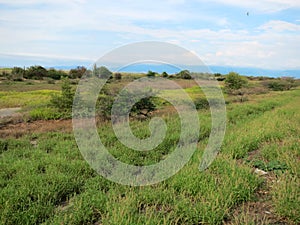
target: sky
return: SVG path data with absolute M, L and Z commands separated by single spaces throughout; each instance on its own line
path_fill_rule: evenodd
M 0 0 L 0 67 L 39 65 L 48 66 L 77 65 L 89 65 L 105 54 L 118 47 L 135 42 L 146 41 L 161 41 L 175 44 L 187 49 L 196 54 L 207 65 L 238 67 L 250 67 L 277 70 L 300 70 L 300 0 L 294 0 L 170 0 L 133 1 L 129 0 L 108 1 L 97 0 L 25 0 Z

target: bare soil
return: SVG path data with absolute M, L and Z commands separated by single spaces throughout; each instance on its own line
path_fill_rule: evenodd
M 60 132 L 71 132 L 72 130 L 72 120 L 51 120 L 47 121 L 35 121 L 31 122 L 11 123 L 3 125 L 0 129 L 0 138 L 19 138 L 25 135 L 35 133 L 42 133 L 59 131 Z

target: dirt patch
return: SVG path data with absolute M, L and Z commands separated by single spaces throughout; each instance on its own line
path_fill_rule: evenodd
M 71 132 L 72 130 L 72 120 L 50 120 L 48 121 L 40 121 L 26 122 L 14 124 L 8 124 L 1 128 L 0 131 L 0 138 L 10 138 L 8 137 L 18 138 L 28 134 L 36 133 L 57 132 Z
M 21 108 L 19 107 L 15 107 L 17 108 L 6 108 L 0 109 L 0 118 L 9 117 L 16 115 L 19 110 L 20 112 Z

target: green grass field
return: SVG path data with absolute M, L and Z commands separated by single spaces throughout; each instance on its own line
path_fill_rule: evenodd
M 227 108 L 227 128 L 224 141 L 220 152 L 215 160 L 207 170 L 199 172 L 198 167 L 210 133 L 210 114 L 208 109 L 198 111 L 201 124 L 199 141 L 197 149 L 189 163 L 176 175 L 156 185 L 140 187 L 125 186 L 108 181 L 92 170 L 79 151 L 72 133 L 49 132 L 45 133 L 30 133 L 18 139 L 8 138 L 0 140 L 0 224 L 114 224 L 130 224 L 134 225 L 145 224 L 300 224 L 300 182 L 299 178 L 300 170 L 300 88 L 294 90 L 249 96 L 249 101 L 241 103 L 228 103 Z M 178 117 L 171 113 L 164 117 L 167 122 L 169 131 L 163 143 L 156 149 L 148 153 L 135 151 L 125 148 L 117 141 L 109 123 L 103 122 L 98 131 L 101 139 L 115 157 L 124 162 L 141 165 L 155 163 L 161 160 L 174 149 L 180 134 Z M 57 91 L 36 90 L 24 92 L 0 92 L 0 108 L 22 106 L 42 105 L 48 102 L 51 95 Z M 147 119 L 146 121 L 132 121 L 135 136 L 144 137 L 149 134 Z M 193 97 L 202 97 L 200 91 L 195 88 L 188 87 L 187 92 Z M 269 173 L 263 177 L 253 172 L 256 167 Z M 261 210 L 255 213 L 249 205 L 251 203 L 259 205 Z M 267 192 L 265 199 L 260 199 L 257 194 L 263 191 Z M 268 204 L 271 212 L 266 213 L 263 204 Z

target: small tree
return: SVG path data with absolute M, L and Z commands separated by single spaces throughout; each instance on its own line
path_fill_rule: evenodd
M 71 113 L 73 104 L 73 100 L 75 93 L 71 86 L 70 82 L 68 78 L 65 78 L 62 83 L 61 90 L 62 90 L 61 95 L 56 95 L 52 96 L 51 103 L 51 104 L 61 112 L 63 112 L 69 114 Z
M 122 78 L 122 74 L 118 72 L 114 73 L 114 76 L 115 80 L 121 80 Z
M 248 84 L 248 82 L 245 78 L 241 77 L 238 73 L 232 72 L 231 72 L 226 76 L 225 83 L 225 87 L 227 91 L 231 92 L 231 91 L 240 89 L 244 87 Z
M 147 77 L 155 77 L 156 73 L 150 70 L 149 70 L 147 74 Z
M 112 72 L 104 66 L 98 67 L 100 68 L 96 67 L 96 65 L 95 63 L 93 70 L 93 75 L 100 78 L 104 79 L 108 79 L 112 78 Z
M 22 81 L 23 79 L 24 74 L 25 76 L 25 69 L 24 69 L 20 67 L 14 67 L 11 72 L 12 79 L 16 81 Z
M 25 74 L 24 77 L 28 79 L 35 79 L 39 80 L 44 78 L 42 77 L 47 77 L 47 75 L 48 71 L 45 68 L 41 66 L 32 66 L 27 69 Z
M 58 70 L 53 69 L 55 68 L 50 68 L 48 71 L 48 77 L 49 77 L 55 80 L 60 80 L 62 78 L 67 76 L 67 75 L 64 71 Z
M 87 72 L 87 68 L 83 66 L 78 66 L 74 69 L 71 69 L 69 72 L 69 77 L 72 79 L 80 78 Z
M 179 72 L 176 76 L 182 79 L 191 79 L 192 78 L 189 70 L 183 70 Z
M 160 75 L 165 78 L 169 76 L 167 72 L 164 72 Z

